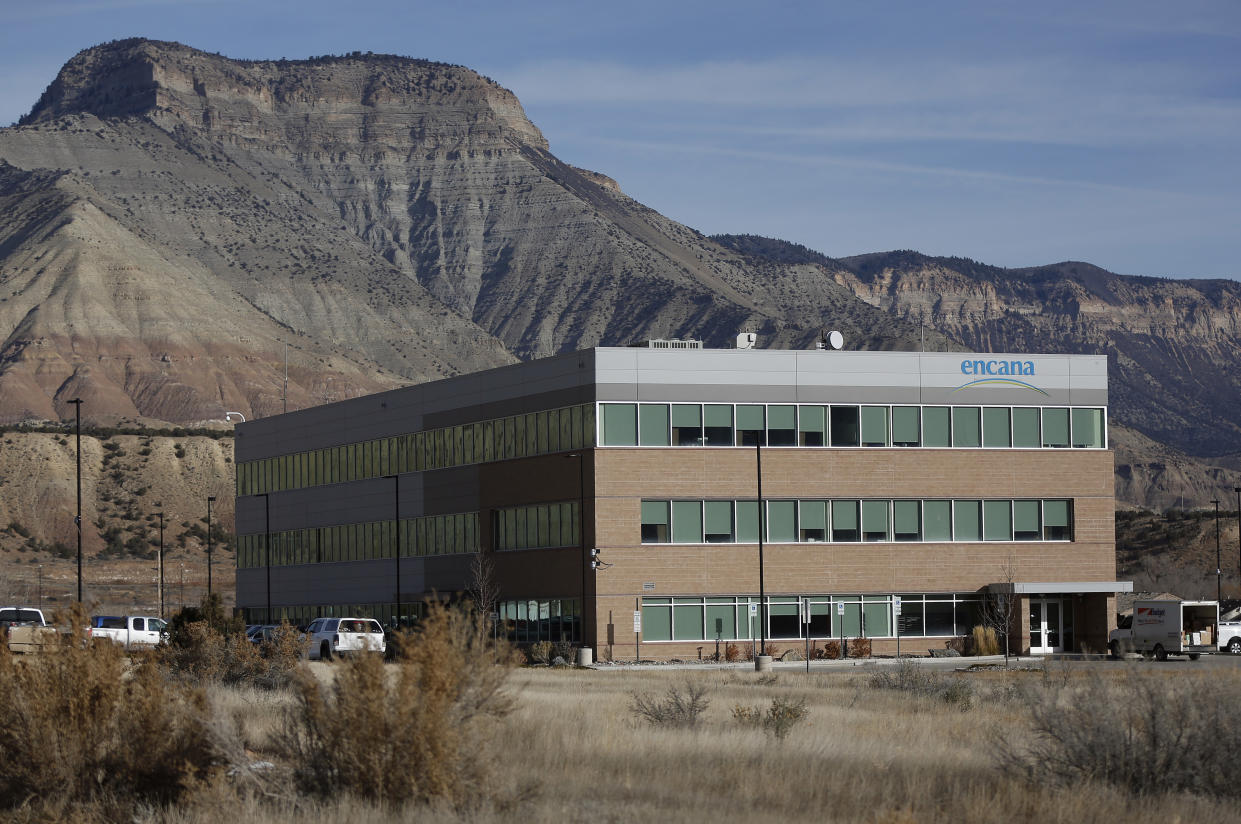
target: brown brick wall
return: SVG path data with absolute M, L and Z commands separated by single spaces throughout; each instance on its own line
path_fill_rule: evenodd
M 1115 580 L 1113 453 L 1101 451 L 1063 450 L 996 451 L 869 449 L 763 450 L 763 498 L 869 497 L 882 498 L 1072 498 L 1074 502 L 1074 541 L 957 544 L 887 543 L 767 545 L 763 553 L 767 594 L 885 593 L 950 591 L 971 592 L 1004 581 L 1106 581 Z M 612 567 L 597 574 L 597 638 L 601 652 L 609 639 L 618 658 L 634 655 L 632 612 L 641 596 L 758 593 L 757 545 L 653 546 L 640 543 L 640 502 L 643 498 L 754 499 L 756 462 L 753 449 L 658 449 L 603 449 L 594 451 L 595 543 Z M 1088 609 L 1083 603 L 1080 636 L 1093 644 L 1106 635 L 1106 607 L 1093 598 Z M 643 651 L 645 657 L 694 657 L 698 644 L 658 643 Z M 1021 633 L 1028 650 L 1028 614 L 1022 615 Z M 876 652 L 885 651 L 889 642 L 876 642 Z M 942 641 L 921 641 L 918 646 L 942 645 Z

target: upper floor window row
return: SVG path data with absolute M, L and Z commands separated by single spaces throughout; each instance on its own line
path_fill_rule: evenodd
M 849 405 L 645 403 L 601 403 L 599 442 L 602 446 L 655 446 L 886 447 L 964 448 L 1107 448 L 1104 408 L 1061 407 Z
M 380 477 L 394 474 L 430 470 L 552 453 L 592 446 L 595 428 L 594 404 L 587 404 L 446 427 L 240 463 L 237 467 L 237 495 L 244 496 Z
M 757 543 L 762 532 L 766 542 L 780 543 L 1043 541 L 1073 541 L 1071 499 L 1008 499 L 990 500 L 966 499 L 840 499 L 770 500 L 759 503 L 753 500 L 642 500 L 641 505 L 641 542 L 658 544 Z

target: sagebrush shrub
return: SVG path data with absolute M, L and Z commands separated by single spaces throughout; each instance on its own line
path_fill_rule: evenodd
M 1020 700 L 1029 712 L 1034 735 L 1032 739 L 1005 738 L 995 741 L 1000 767 L 1036 783 L 1063 785 L 1085 781 L 1102 781 L 1138 795 L 1173 793 L 1241 798 L 1241 759 L 1236 758 L 1235 745 L 1241 738 L 1241 682 L 1229 676 L 1167 678 L 1130 671 L 1122 677 L 1105 681 L 1096 674 L 1074 679 L 1043 678 L 1039 683 L 1019 685 Z
M 165 680 L 150 655 L 136 656 L 132 667 L 121 647 L 110 643 L 91 643 L 86 634 L 87 616 L 80 608 L 70 614 L 54 648 L 18 659 L 0 644 L 0 759 L 0 807 L 11 809 L 36 801 L 58 805 L 54 818 L 90 817 L 90 805 L 107 805 L 116 816 L 129 816 L 137 806 L 172 802 L 208 776 L 218 761 L 203 691 Z
M 296 782 L 304 792 L 325 797 L 343 793 L 388 803 L 437 801 L 461 810 L 494 799 L 495 791 L 490 780 L 498 746 L 496 721 L 511 712 L 513 702 L 503 689 L 515 657 L 504 640 L 495 645 L 483 615 L 433 603 L 415 631 L 398 639 L 402 654 L 398 664 L 385 667 L 378 655 L 353 656 L 336 667 L 331 685 L 321 684 L 310 672 L 300 669 L 296 683 L 296 701 L 289 711 L 277 746 L 292 765 Z
M 669 688 L 662 698 L 656 697 L 648 693 L 632 693 L 630 711 L 636 716 L 655 726 L 693 727 L 698 724 L 701 716 L 709 705 L 705 686 L 688 680 L 682 687 L 674 686 Z
M 269 641 L 257 645 L 249 641 L 243 633 L 227 627 L 222 629 L 203 620 L 182 624 L 171 636 L 168 644 L 157 649 L 155 655 L 160 666 L 169 678 L 197 684 L 218 683 L 230 685 L 246 684 L 263 689 L 279 689 L 289 686 L 305 655 L 307 643 L 296 629 L 286 623 L 277 628 Z
M 767 710 L 763 711 L 761 707 L 751 707 L 737 704 L 733 709 L 733 719 L 744 725 L 757 727 L 772 734 L 779 740 L 783 741 L 796 725 L 805 719 L 808 713 L 804 697 L 797 701 L 778 697 L 773 699 Z
M 553 646 L 551 642 L 547 641 L 534 642 L 528 649 L 527 654 L 530 663 L 538 665 L 545 665 L 550 664 L 553 653 Z
M 902 658 L 894 665 L 877 669 L 867 678 L 870 688 L 894 690 L 937 699 L 958 707 L 963 711 L 968 710 L 973 703 L 974 689 L 970 683 L 962 679 L 926 669 L 914 660 Z

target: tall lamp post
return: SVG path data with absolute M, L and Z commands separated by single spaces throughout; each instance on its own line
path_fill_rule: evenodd
M 158 570 L 159 578 L 159 617 L 163 620 L 165 613 L 165 557 L 164 534 L 164 513 L 162 510 L 158 513 L 159 523 L 159 566 Z
M 81 471 L 81 398 L 75 398 L 67 402 L 75 405 L 76 437 L 76 477 L 77 491 L 76 495 L 77 503 L 76 515 L 74 521 L 77 533 L 77 601 L 81 604 L 83 597 L 83 559 L 82 536 L 82 494 Z
M 399 474 L 384 475 L 383 478 L 394 480 L 394 508 L 395 546 L 395 597 L 396 604 L 395 627 L 401 627 L 402 611 L 401 580 L 401 533 L 399 485 Z
M 216 496 L 207 496 L 207 594 L 209 600 L 212 593 L 212 561 L 213 543 L 212 520 L 212 504 L 216 501 Z
M 764 555 L 765 511 L 762 488 L 761 449 L 762 443 L 761 438 L 755 443 L 756 451 L 757 504 L 759 513 L 758 526 L 758 550 L 760 602 L 759 607 L 760 629 L 760 653 L 755 659 L 755 669 L 759 671 L 765 670 L 770 667 L 770 661 L 766 654 L 765 633 L 767 617 L 767 606 L 765 596 Z
M 264 498 L 265 510 L 264 555 L 266 576 L 266 619 L 264 623 L 273 624 L 271 594 L 270 537 L 271 539 L 269 493 L 262 493 L 258 496 Z
M 1221 600 L 1222 594 L 1222 574 L 1220 550 L 1220 535 L 1219 512 L 1220 501 L 1217 499 L 1211 501 L 1215 507 L 1216 546 L 1217 552 L 1217 603 Z
M 1238 531 L 1239 567 L 1239 573 L 1241 573 L 1241 487 L 1235 487 L 1233 491 L 1237 494 L 1238 506 L 1237 512 L 1238 524 Z
M 565 455 L 569 459 L 577 459 L 579 467 L 579 555 L 581 574 L 581 605 L 579 611 L 579 618 L 582 648 L 583 652 L 592 649 L 587 642 L 586 628 L 587 579 L 586 572 L 587 566 L 585 504 L 585 457 L 583 452 L 575 452 Z M 587 653 L 582 652 L 584 662 Z

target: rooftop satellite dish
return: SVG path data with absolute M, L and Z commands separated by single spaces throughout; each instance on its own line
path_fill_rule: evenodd
M 840 331 L 832 330 L 828 336 L 828 343 L 831 349 L 836 350 L 842 349 L 844 342 L 843 336 Z
M 755 346 L 757 339 L 756 333 L 750 332 L 742 332 L 736 336 L 736 348 L 741 349 L 751 349 Z

